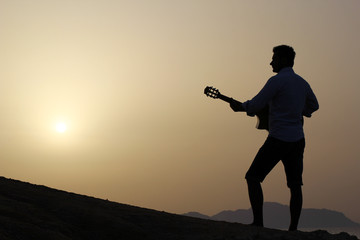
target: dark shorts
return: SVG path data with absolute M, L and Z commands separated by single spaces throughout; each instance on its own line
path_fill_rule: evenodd
M 284 166 L 286 175 L 287 185 L 290 189 L 293 186 L 303 185 L 302 179 L 303 167 L 303 156 L 305 145 L 305 139 L 302 139 L 296 142 L 286 142 L 276 139 L 272 137 L 268 137 L 264 144 L 259 150 L 255 158 L 246 175 L 246 179 L 258 181 L 262 182 L 269 173 L 281 159 Z

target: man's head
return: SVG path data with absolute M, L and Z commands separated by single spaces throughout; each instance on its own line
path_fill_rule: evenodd
M 273 68 L 273 72 L 274 72 L 278 73 L 282 68 L 289 67 L 293 67 L 294 63 L 295 56 L 295 52 L 293 48 L 289 46 L 285 45 L 281 45 L 273 48 L 273 53 L 272 61 L 270 64 Z

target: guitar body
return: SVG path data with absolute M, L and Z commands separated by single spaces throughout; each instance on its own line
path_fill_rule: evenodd
M 267 105 L 266 107 L 262 109 L 262 110 L 255 114 L 257 116 L 258 120 L 256 127 L 257 129 L 262 130 L 269 130 L 269 108 Z
M 269 130 L 269 108 L 267 105 L 266 107 L 262 109 L 262 110 L 255 114 L 256 115 L 258 120 L 256 126 L 257 129 L 262 130 Z M 218 89 L 211 87 L 206 87 L 204 90 L 204 94 L 209 97 L 216 99 L 218 98 L 226 102 L 230 103 L 237 100 L 233 99 L 221 94 Z M 237 102 L 241 104 L 241 102 L 239 102 L 237 101 Z

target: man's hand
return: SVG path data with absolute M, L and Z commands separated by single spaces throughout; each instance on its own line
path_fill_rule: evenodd
M 245 111 L 245 110 L 242 105 L 242 103 L 236 100 L 232 99 L 231 103 L 230 101 L 230 106 L 234 112 Z

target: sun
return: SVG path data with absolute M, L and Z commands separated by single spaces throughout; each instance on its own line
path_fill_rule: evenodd
M 58 133 L 63 133 L 67 130 L 67 126 L 66 123 L 62 122 L 58 122 L 57 124 L 56 122 L 55 128 Z

